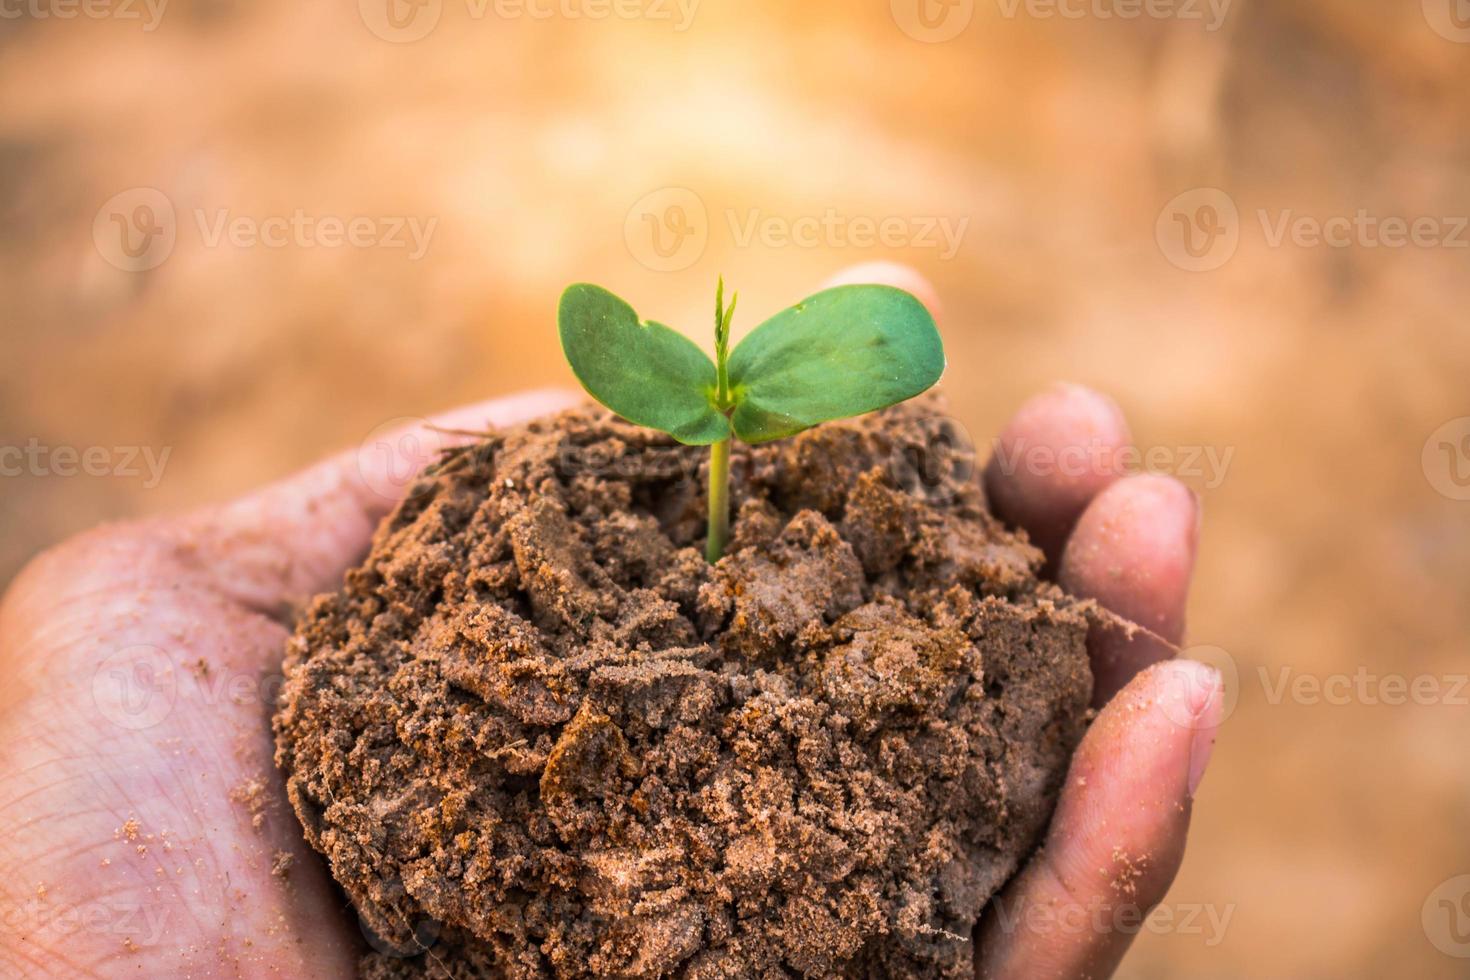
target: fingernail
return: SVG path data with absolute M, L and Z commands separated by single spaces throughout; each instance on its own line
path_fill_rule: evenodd
M 1200 682 L 1192 686 L 1190 697 L 1190 707 L 1193 715 L 1187 783 L 1187 795 L 1193 799 L 1203 778 L 1212 754 L 1223 711 L 1224 695 L 1220 672 L 1210 665 L 1200 664 L 1196 666 L 1201 675 Z

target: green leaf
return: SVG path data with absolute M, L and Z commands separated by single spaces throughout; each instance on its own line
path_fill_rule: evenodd
M 683 444 L 706 445 L 730 437 L 729 421 L 711 405 L 711 395 L 716 383 L 716 366 L 694 342 L 666 326 L 640 319 L 629 304 L 601 287 L 589 284 L 575 284 L 564 290 L 559 306 L 559 331 L 564 353 L 579 381 L 595 399 L 626 420 L 668 433 Z
M 757 444 L 789 436 L 823 422 L 855 416 L 901 402 L 931 388 L 944 372 L 945 356 L 935 323 L 923 304 L 903 290 L 881 285 L 850 285 L 826 290 L 764 322 L 743 340 L 729 357 L 729 381 L 737 404 L 732 417 L 735 434 L 748 443 Z

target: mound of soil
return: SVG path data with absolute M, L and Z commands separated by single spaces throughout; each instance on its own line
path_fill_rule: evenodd
M 713 568 L 702 559 L 705 450 L 689 448 L 590 408 L 504 432 L 445 457 L 379 530 L 370 554 L 337 594 L 317 598 L 292 638 L 277 724 L 278 762 L 310 843 L 326 857 L 374 940 L 360 967 L 363 977 L 969 977 L 972 929 L 982 907 L 1034 845 L 1086 720 L 1091 683 L 1084 647 L 1089 610 L 1036 578 L 1042 555 L 995 522 L 935 400 L 928 399 L 734 454 L 736 516 L 730 554 Z

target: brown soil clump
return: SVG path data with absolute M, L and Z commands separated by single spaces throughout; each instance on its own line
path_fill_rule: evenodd
M 1084 647 L 1088 610 L 1035 577 L 1042 557 L 988 515 L 972 469 L 941 450 L 956 434 L 931 398 L 759 448 L 736 446 L 732 553 L 712 568 L 702 556 L 705 452 L 588 409 L 501 433 L 445 457 L 378 532 L 371 553 L 338 593 L 316 600 L 288 649 L 288 677 L 276 722 L 279 761 L 309 842 L 323 854 L 375 937 L 364 977 L 961 977 L 972 973 L 970 935 L 980 910 L 1036 842 L 1086 720 L 1091 683 Z

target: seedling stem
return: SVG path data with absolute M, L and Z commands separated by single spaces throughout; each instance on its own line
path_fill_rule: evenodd
M 711 450 L 708 495 L 709 508 L 706 559 L 712 564 L 720 559 L 728 542 L 730 519 L 729 491 L 731 438 L 725 438 L 711 445 Z M 724 305 L 724 286 L 722 275 L 717 284 L 715 319 L 715 342 L 717 381 L 714 402 L 720 412 L 728 416 L 733 407 L 728 380 L 728 346 L 730 325 L 738 298 L 738 293 L 733 295 L 728 310 Z

